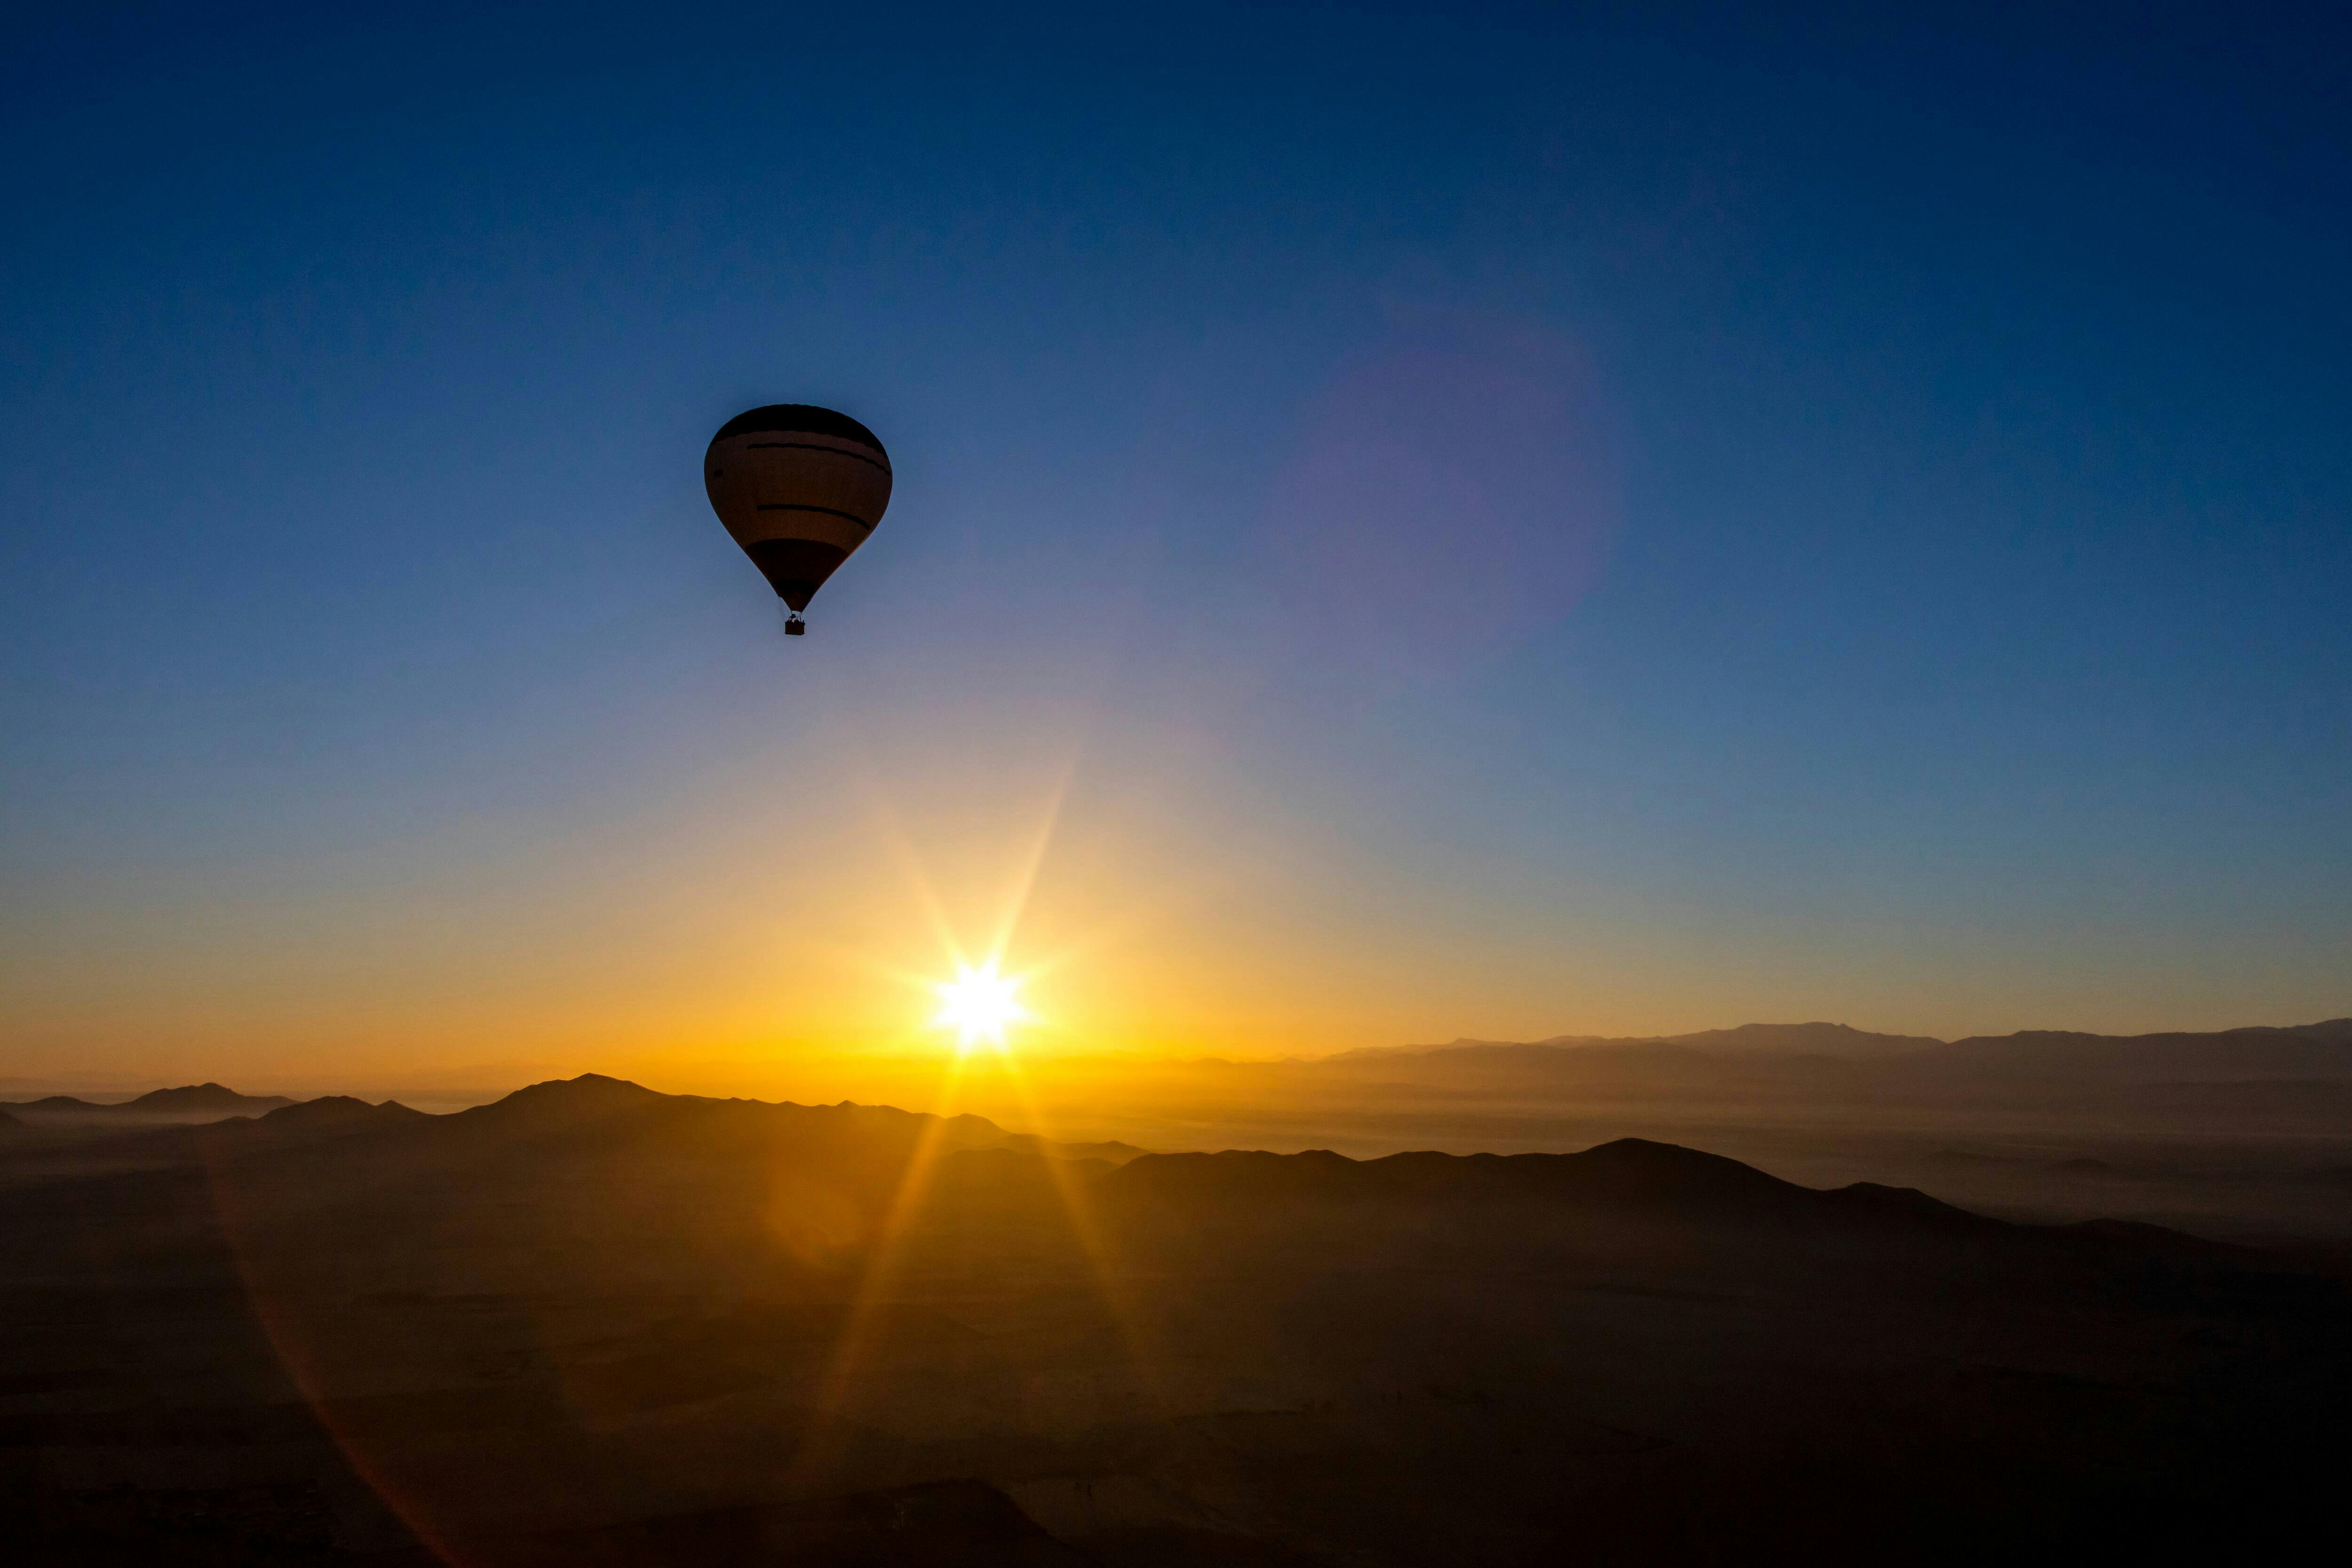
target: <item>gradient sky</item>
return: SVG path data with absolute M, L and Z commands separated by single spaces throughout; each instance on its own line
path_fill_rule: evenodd
M 586 1067 L 787 1090 L 819 1058 L 915 1047 L 946 935 L 977 953 L 1026 886 L 1009 948 L 1055 1048 L 1279 1055 L 1417 1039 L 1653 1032 L 1818 1016 L 1916 1034 L 2289 1024 L 2352 1009 L 2352 38 L 2341 7 L 1817 11 L 1321 6 L 1022 8 L 14 7 L 0 40 L 0 1079 L 335 1088 Z M 898 472 L 889 518 L 785 644 L 775 602 L 709 513 L 698 458 L 725 417 L 770 400 L 829 404 L 880 433 Z

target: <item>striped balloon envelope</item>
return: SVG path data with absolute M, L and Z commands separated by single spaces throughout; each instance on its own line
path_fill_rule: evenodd
M 795 616 L 877 524 L 890 499 L 893 475 L 887 452 L 873 433 L 851 416 L 814 405 L 778 405 L 756 408 L 730 420 L 713 437 L 705 458 L 706 487 L 719 521 Z M 785 629 L 798 635 L 802 623 L 793 617 Z

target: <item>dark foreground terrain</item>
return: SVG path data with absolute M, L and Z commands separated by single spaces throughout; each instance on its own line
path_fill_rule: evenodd
M 0 1131 L 0 1522 L 12 1563 L 422 1564 L 1106 1563 L 1979 1563 L 2021 1556 L 2159 1562 L 2274 1554 L 2336 1533 L 2352 1371 L 2340 1258 L 2315 1248 L 2233 1247 L 2140 1224 L 2005 1224 L 1892 1186 L 1801 1187 L 1693 1149 L 1629 1139 L 1575 1153 L 1499 1156 L 1154 1155 L 1014 1138 L 979 1120 L 676 1098 L 595 1078 L 542 1085 L 458 1116 L 323 1100 L 203 1125 L 46 1124 L 32 1106 Z

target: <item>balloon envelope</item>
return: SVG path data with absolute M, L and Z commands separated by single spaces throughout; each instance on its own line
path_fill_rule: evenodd
M 870 534 L 887 506 L 893 481 L 889 459 L 880 442 L 864 425 L 842 414 L 813 405 L 778 405 L 753 409 L 729 421 L 713 437 L 705 458 L 706 484 L 710 502 L 724 526 L 793 611 L 803 610 L 819 587 Z

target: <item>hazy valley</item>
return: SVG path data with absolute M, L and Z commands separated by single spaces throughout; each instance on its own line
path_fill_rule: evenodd
M 41 1562 L 1366 1563 L 1982 1559 L 2027 1549 L 2173 1551 L 2290 1539 L 2328 1494 L 2344 1456 L 2345 1024 L 2141 1041 L 1728 1039 L 1469 1045 L 1313 1062 L 1174 1066 L 1138 1089 L 1176 1108 L 1157 1128 L 1181 1131 L 1185 1084 L 1221 1128 L 1345 1128 L 1358 1153 L 1476 1140 L 1577 1152 L 1342 1154 L 1150 1152 L 1121 1142 L 1053 1142 L 961 1116 L 663 1095 L 591 1076 L 536 1086 L 454 1116 L 333 1097 L 290 1104 L 204 1086 L 113 1107 L 19 1101 L 0 1128 L 0 1478 Z M 1675 1140 L 1627 1136 L 1638 1125 L 1688 1130 Z

